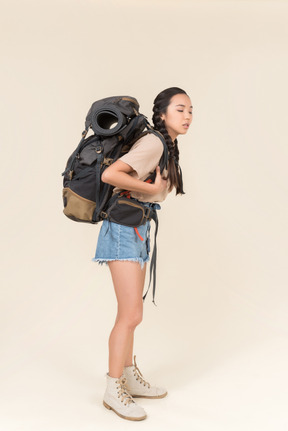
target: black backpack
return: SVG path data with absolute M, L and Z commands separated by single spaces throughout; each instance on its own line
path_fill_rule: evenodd
M 101 182 L 101 176 L 104 170 L 121 156 L 128 152 L 134 143 L 141 137 L 151 132 L 156 135 L 163 141 L 163 153 L 159 164 L 161 173 L 167 165 L 168 151 L 164 137 L 158 132 L 153 129 L 144 115 L 139 113 L 139 103 L 135 98 L 127 96 L 118 96 L 101 99 L 93 103 L 87 115 L 85 123 L 85 129 L 82 133 L 82 138 L 78 146 L 68 159 L 65 171 L 61 174 L 64 176 L 63 183 L 63 194 L 64 214 L 72 220 L 80 222 L 97 223 L 105 218 L 105 210 L 108 202 L 112 195 L 114 186 Z M 86 138 L 89 128 L 93 130 L 94 134 Z M 150 180 L 155 178 L 155 173 Z

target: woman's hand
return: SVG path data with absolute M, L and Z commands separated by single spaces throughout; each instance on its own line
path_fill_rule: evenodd
M 156 168 L 156 175 L 154 183 L 154 184 L 151 185 L 154 187 L 154 192 L 155 194 L 162 193 L 167 187 L 167 179 L 163 179 L 160 172 L 160 168 L 158 165 Z

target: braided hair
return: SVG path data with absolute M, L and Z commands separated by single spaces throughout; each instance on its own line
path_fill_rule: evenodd
M 176 194 L 186 194 L 183 190 L 183 186 L 182 173 L 181 168 L 179 164 L 179 155 L 178 142 L 176 138 L 173 142 L 165 126 L 165 122 L 161 118 L 161 114 L 165 114 L 168 106 L 172 97 L 177 94 L 187 94 L 185 91 L 177 87 L 172 87 L 162 91 L 162 92 L 157 95 L 154 101 L 152 121 L 154 126 L 153 128 L 161 133 L 165 139 L 168 149 L 168 173 L 167 178 L 170 182 L 169 193 L 175 186 Z

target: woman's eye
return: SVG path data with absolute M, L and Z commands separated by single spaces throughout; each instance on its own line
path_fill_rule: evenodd
M 183 112 L 183 110 L 176 110 L 179 112 Z

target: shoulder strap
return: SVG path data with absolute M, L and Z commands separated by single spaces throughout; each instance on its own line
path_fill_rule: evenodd
M 164 168 L 168 169 L 168 147 L 166 141 L 164 137 L 158 130 L 154 130 L 150 123 L 149 122 L 145 116 L 145 122 L 147 130 L 143 132 L 138 136 L 130 143 L 129 142 L 129 147 L 130 145 L 132 146 L 136 141 L 149 133 L 151 133 L 158 137 L 162 142 L 163 146 L 163 152 L 160 161 L 160 172 L 162 173 L 164 169 Z
M 160 160 L 160 172 L 162 173 L 165 167 L 167 170 L 168 164 L 168 147 L 165 139 L 163 135 L 158 131 L 154 130 L 148 121 L 147 122 L 147 131 L 148 133 L 152 133 L 158 137 L 162 141 L 163 147 L 163 153 Z

